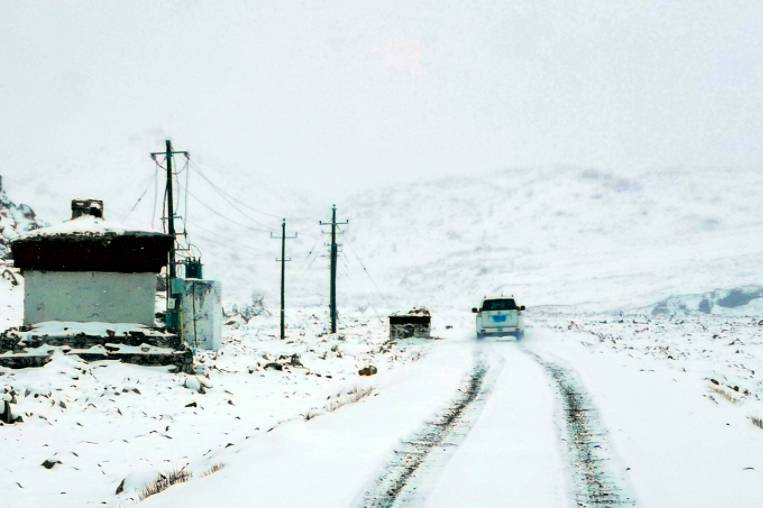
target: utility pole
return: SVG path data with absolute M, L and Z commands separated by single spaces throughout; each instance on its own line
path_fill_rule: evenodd
M 336 333 L 337 328 L 336 324 L 337 320 L 336 291 L 336 281 L 337 263 L 338 245 L 336 241 L 337 230 L 337 226 L 349 224 L 349 220 L 347 221 L 338 223 L 336 220 L 336 205 L 332 205 L 332 218 L 330 223 L 321 221 L 319 225 L 331 225 L 330 264 L 330 305 L 331 333 Z
M 165 139 L 165 152 L 154 152 L 150 154 L 152 159 L 156 162 L 158 156 L 164 155 L 166 166 L 167 224 L 168 235 L 172 238 L 172 242 L 169 252 L 168 259 L 167 286 L 167 314 L 166 323 L 171 330 L 176 330 L 178 325 L 177 320 L 177 310 L 174 305 L 170 306 L 173 297 L 172 290 L 172 282 L 176 277 L 176 253 L 175 240 L 173 182 L 173 156 L 179 154 L 189 158 L 189 152 L 185 151 L 173 151 L 172 143 L 170 139 Z
M 280 336 L 281 340 L 285 340 L 285 263 L 292 260 L 286 258 L 286 239 L 297 239 L 297 232 L 292 236 L 286 236 L 286 219 L 284 218 L 282 222 L 281 231 L 281 235 L 277 236 L 271 233 L 271 239 L 281 239 L 281 258 L 275 261 L 280 261 L 281 265 L 280 308 Z

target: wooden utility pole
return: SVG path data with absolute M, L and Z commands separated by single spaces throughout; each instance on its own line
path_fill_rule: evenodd
M 281 240 L 281 258 L 276 260 L 281 263 L 280 308 L 280 336 L 281 340 L 285 340 L 285 263 L 292 260 L 286 258 L 286 239 L 297 239 L 297 232 L 292 236 L 286 236 L 286 219 L 284 218 L 282 222 L 281 231 L 281 235 L 277 236 L 271 233 L 271 238 Z
M 173 156 L 179 154 L 189 158 L 189 152 L 185 151 L 173 151 L 172 143 L 170 139 L 165 139 L 165 152 L 154 152 L 150 154 L 155 162 L 158 156 L 164 155 L 166 167 L 167 227 L 168 235 L 172 238 L 172 242 L 169 252 L 168 259 L 167 284 L 167 315 L 166 322 L 169 329 L 176 330 L 178 325 L 176 320 L 177 310 L 174 305 L 170 309 L 170 302 L 173 298 L 171 286 L 172 286 L 172 280 L 176 278 L 176 258 L 174 214 L 173 181 Z
M 337 316 L 336 293 L 336 279 L 337 265 L 338 245 L 336 241 L 337 231 L 337 226 L 349 224 L 349 221 L 341 222 L 336 222 L 336 205 L 332 205 L 332 218 L 330 223 L 321 221 L 320 225 L 331 225 L 330 264 L 330 318 L 331 322 L 330 333 L 336 333 L 337 329 Z

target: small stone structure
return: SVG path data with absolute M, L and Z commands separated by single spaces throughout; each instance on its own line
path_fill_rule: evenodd
M 170 236 L 156 232 L 127 230 L 103 220 L 103 202 L 99 200 L 77 199 L 72 201 L 72 219 L 62 224 L 29 232 L 13 242 L 11 246 L 14 263 L 24 276 L 24 323 L 22 327 L 9 330 L 0 335 L 0 365 L 19 367 L 41 365 L 47 362 L 52 351 L 59 348 L 88 360 L 113 359 L 152 365 L 174 365 L 183 370 L 190 369 L 192 354 L 177 336 L 156 328 L 155 316 L 156 276 L 166 264 L 172 241 Z
M 416 337 L 419 338 L 431 338 L 431 316 L 429 310 L 422 308 L 418 309 L 413 309 L 407 313 L 403 314 L 394 314 L 389 316 L 390 339 L 400 339 Z

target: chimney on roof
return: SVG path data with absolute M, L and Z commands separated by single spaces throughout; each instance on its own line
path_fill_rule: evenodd
M 103 218 L 104 205 L 102 200 L 92 199 L 73 199 L 71 203 L 72 215 L 72 220 L 84 215 L 90 215 L 94 217 Z

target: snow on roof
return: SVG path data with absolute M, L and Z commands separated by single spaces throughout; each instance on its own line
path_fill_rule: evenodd
M 117 235 L 161 235 L 162 233 L 154 231 L 149 231 L 129 230 L 125 227 L 116 223 L 97 217 L 90 215 L 84 215 L 56 225 L 30 231 L 20 236 L 19 239 L 26 239 L 61 235 L 90 236 Z

